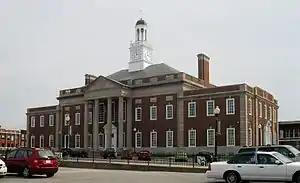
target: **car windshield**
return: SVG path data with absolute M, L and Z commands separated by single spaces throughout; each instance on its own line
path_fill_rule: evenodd
M 299 156 L 300 155 L 300 151 L 294 147 L 292 146 L 287 146 L 288 151 L 289 150 L 294 154 Z
M 48 150 L 38 150 L 38 156 L 41 158 L 51 158 L 55 157 L 55 156 L 52 151 Z
M 273 155 L 280 160 L 287 164 L 292 162 L 292 160 L 285 156 L 280 153 L 277 152 L 276 151 Z

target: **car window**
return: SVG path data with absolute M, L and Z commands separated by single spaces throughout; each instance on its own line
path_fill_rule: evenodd
M 238 154 L 233 157 L 230 161 L 227 162 L 230 164 L 255 164 L 255 154 L 253 153 L 248 153 L 246 154 Z
M 291 151 L 284 147 L 275 147 L 275 151 L 276 151 L 282 154 L 283 155 L 288 157 L 291 152 Z
M 41 158 L 51 158 L 55 157 L 55 156 L 52 151 L 48 150 L 38 150 L 38 156 Z
M 240 149 L 238 153 L 252 152 L 255 152 L 257 150 L 254 148 L 243 148 L 241 149 Z
M 22 150 L 18 150 L 15 156 L 15 158 L 24 158 L 25 156 L 26 151 Z
M 276 160 L 279 160 L 273 156 L 272 156 L 268 154 L 258 154 L 257 159 L 258 157 L 258 164 L 276 164 Z
M 31 157 L 33 153 L 33 151 L 31 150 L 27 150 L 26 158 L 27 157 Z
M 258 151 L 268 152 L 275 151 L 273 147 L 262 147 L 258 148 Z
M 7 154 L 7 158 L 14 158 L 17 152 L 17 150 L 14 150 L 12 151 Z

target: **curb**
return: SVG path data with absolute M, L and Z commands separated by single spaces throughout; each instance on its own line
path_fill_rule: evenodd
M 115 170 L 144 171 L 158 171 L 173 172 L 192 173 L 205 173 L 207 170 L 207 168 L 196 168 L 176 167 L 169 167 L 141 165 L 120 164 L 101 163 L 85 162 L 70 162 L 64 161 L 66 162 L 62 162 L 60 166 L 62 167 L 75 168 L 79 168 L 96 169 Z

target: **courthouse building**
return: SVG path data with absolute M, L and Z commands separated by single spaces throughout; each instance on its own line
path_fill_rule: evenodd
M 213 111 L 217 105 L 221 109 L 220 118 L 222 122 L 221 136 L 218 144 L 226 148 L 278 143 L 278 133 L 277 114 L 278 106 L 277 101 L 272 94 L 259 87 L 252 87 L 244 83 L 240 84 L 221 86 L 213 85 L 210 81 L 209 64 L 210 58 L 204 54 L 198 54 L 195 60 L 195 66 L 198 70 L 198 77 L 192 76 L 163 63 L 155 63 L 152 59 L 153 50 L 148 39 L 148 27 L 145 20 L 141 19 L 136 22 L 135 29 L 135 41 L 130 44 L 130 60 L 128 64 L 128 69 L 120 70 L 108 76 L 86 74 L 84 83 L 81 87 L 62 90 L 57 98 L 58 104 L 51 106 L 32 108 L 27 109 L 28 146 L 35 147 L 51 146 L 58 149 L 64 147 L 91 149 L 97 150 L 112 147 L 120 148 L 125 147 L 130 148 L 134 147 L 138 149 L 150 148 L 154 151 L 174 151 L 177 147 L 193 149 L 204 148 L 211 149 L 214 145 L 215 119 Z

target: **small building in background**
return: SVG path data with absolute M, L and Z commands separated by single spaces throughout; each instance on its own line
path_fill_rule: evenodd
M 0 126 L 0 140 L 1 138 L 0 145 L 0 149 L 12 148 L 26 146 L 26 130 L 14 129 L 6 128 L 2 126 Z
M 291 145 L 299 149 L 300 149 L 300 120 L 295 120 L 297 121 L 279 121 L 279 144 L 284 145 Z

